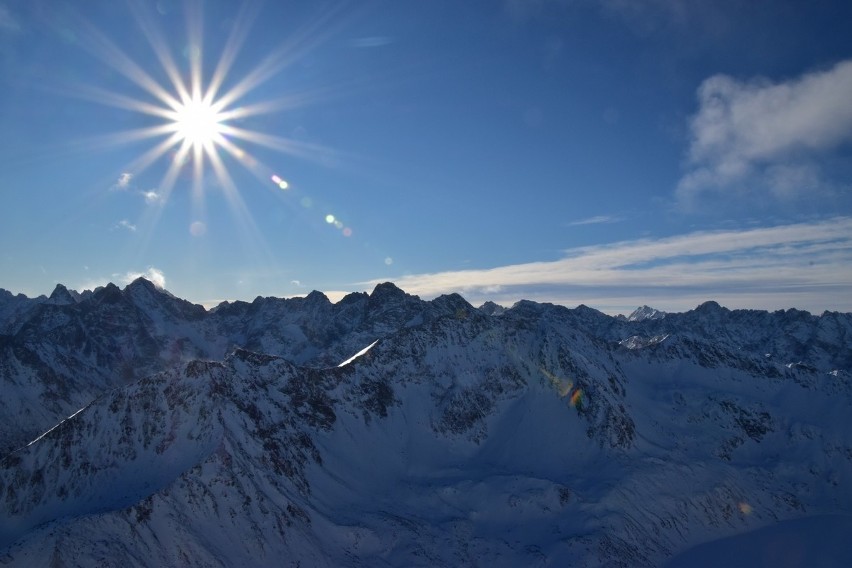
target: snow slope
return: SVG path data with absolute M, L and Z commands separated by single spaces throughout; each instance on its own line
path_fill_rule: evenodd
M 712 568 L 720 566 L 747 566 L 765 568 L 805 566 L 813 568 L 846 568 L 852 565 L 852 542 L 848 537 L 852 532 L 852 517 L 845 515 L 822 515 L 783 522 L 747 533 L 700 545 L 679 555 L 666 564 L 666 568 Z

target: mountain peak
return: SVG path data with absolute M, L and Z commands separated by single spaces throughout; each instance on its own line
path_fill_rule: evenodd
M 708 301 L 705 301 L 695 308 L 695 311 L 711 313 L 720 311 L 725 309 L 717 302 L 712 300 Z
M 395 303 L 402 302 L 408 297 L 408 294 L 391 282 L 385 282 L 377 285 L 369 296 L 369 305 L 373 308 L 390 303 Z
M 122 298 L 121 290 L 114 283 L 110 282 L 106 286 L 97 288 L 92 297 L 99 302 L 104 303 L 108 303 L 110 304 L 120 302 Z
M 316 290 L 312 290 L 305 298 L 305 300 L 310 303 L 324 303 L 322 304 L 331 303 L 327 296 L 323 293 Z
M 487 301 L 479 307 L 480 311 L 487 315 L 496 316 L 502 315 L 507 309 L 499 305 L 492 301 Z
M 467 313 L 474 310 L 473 306 L 457 293 L 443 294 L 430 302 L 431 306 L 436 307 L 440 310 L 448 313 L 459 314 L 462 312 Z
M 155 297 L 160 296 L 164 296 L 184 302 L 186 301 L 178 298 L 171 293 L 169 291 L 143 276 L 139 276 L 124 288 L 125 293 L 133 296 L 142 291 L 144 291 Z
M 76 303 L 80 296 L 74 291 L 69 291 L 62 283 L 57 283 L 57 284 L 53 291 L 49 297 L 48 302 L 58 305 L 67 305 Z
M 384 282 L 375 286 L 375 287 L 370 296 L 371 298 L 375 297 L 380 298 L 403 297 L 407 294 L 391 282 Z
M 627 321 L 636 322 L 647 320 L 665 319 L 666 313 L 651 307 L 644 305 L 635 310 L 627 317 Z
M 153 282 L 147 279 L 143 276 L 139 276 L 129 284 L 125 288 L 143 288 L 151 290 L 155 290 L 159 289 Z
M 341 299 L 337 303 L 342 306 L 345 305 L 354 304 L 369 298 L 369 294 L 365 292 L 353 292 L 346 295 Z

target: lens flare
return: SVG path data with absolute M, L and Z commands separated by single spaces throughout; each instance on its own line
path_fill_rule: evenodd
M 282 190 L 287 190 L 289 187 L 289 183 L 285 180 L 283 180 L 280 176 L 276 175 L 272 175 L 271 180 Z
M 569 379 L 563 379 L 550 372 L 545 367 L 540 367 L 540 371 L 548 380 L 551 385 L 556 391 L 559 394 L 560 398 L 564 398 L 569 395 L 574 386 L 572 381 Z
M 583 393 L 582 389 L 578 388 L 573 391 L 570 397 L 570 406 L 578 408 L 582 408 L 583 400 Z

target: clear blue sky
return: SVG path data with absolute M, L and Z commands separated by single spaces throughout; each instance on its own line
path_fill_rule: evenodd
M 844 1 L 510 0 L 502 1 L 240 2 L 0 0 L 0 287 L 29 295 L 48 294 L 58 281 L 79 290 L 147 274 L 175 294 L 200 303 L 325 291 L 333 298 L 389 280 L 425 298 L 456 290 L 476 304 L 488 298 L 507 305 L 521 298 L 625 312 L 642 303 L 677 312 L 712 298 L 729 307 L 852 310 L 852 4 Z M 184 84 L 192 102 L 192 68 L 204 95 L 220 67 L 225 72 L 212 100 L 224 106 L 204 132 L 219 137 L 205 149 L 173 107 Z

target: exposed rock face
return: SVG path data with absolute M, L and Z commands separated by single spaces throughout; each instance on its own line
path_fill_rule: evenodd
M 169 565 L 497 565 L 652 566 L 694 544 L 790 518 L 852 511 L 852 434 L 847 416 L 851 401 L 852 315 L 827 313 L 730 311 L 710 302 L 691 312 L 627 322 L 581 306 L 575 310 L 523 301 L 503 312 L 473 307 L 456 294 L 425 302 L 388 283 L 333 304 L 319 292 L 292 301 L 267 298 L 222 305 L 208 312 L 139 280 L 122 290 L 112 285 L 84 297 L 60 290 L 39 301 L 2 296 L 7 334 L 0 337 L 1 439 L 6 454 L 0 463 L 0 562 L 15 565 L 97 566 L 105 560 L 152 566 Z

